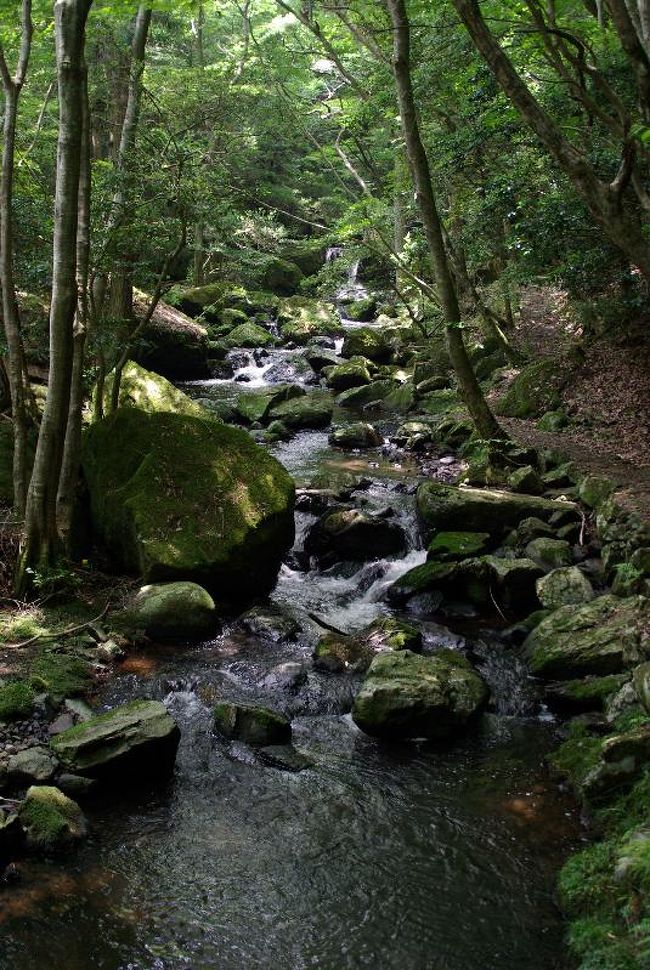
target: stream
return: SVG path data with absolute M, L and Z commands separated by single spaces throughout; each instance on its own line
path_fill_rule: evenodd
M 312 616 L 352 633 L 388 611 L 383 595 L 389 583 L 425 559 L 415 518 L 414 488 L 422 471 L 414 461 L 389 449 L 348 453 L 329 448 L 326 432 L 306 431 L 270 448 L 301 486 L 318 476 L 345 481 L 352 473 L 364 480 L 352 497 L 361 508 L 391 511 L 410 537 L 406 556 L 342 569 L 304 570 L 299 552 L 314 514 L 296 512 L 296 542 L 257 625 L 233 620 L 214 640 L 199 645 L 154 647 L 130 655 L 98 698 L 103 707 L 141 696 L 165 700 L 182 731 L 175 776 L 166 788 L 103 800 L 91 807 L 91 836 L 66 864 L 26 861 L 20 885 L 3 897 L 0 912 L 0 969 L 5 970 L 246 970 L 281 970 L 381 968 L 385 970 L 559 970 L 566 967 L 562 920 L 552 898 L 555 873 L 578 835 L 573 807 L 544 775 L 543 758 L 552 745 L 553 727 L 513 650 L 499 636 L 462 617 L 451 630 L 420 616 L 425 651 L 444 645 L 468 651 L 493 691 L 493 705 L 478 727 L 451 745 L 379 742 L 358 731 L 348 714 L 361 678 L 315 672 L 309 661 L 320 631 Z M 293 775 L 262 764 L 246 745 L 221 740 L 212 734 L 210 708 L 217 698 L 262 702 L 292 716 L 295 747 L 314 762 L 311 768 Z M 233 376 L 184 387 L 195 399 L 229 401 L 244 390 L 289 380 L 309 384 L 314 378 L 296 350 L 233 353 Z M 333 418 L 338 425 L 355 418 L 339 410 Z M 396 424 L 375 422 L 386 436 Z

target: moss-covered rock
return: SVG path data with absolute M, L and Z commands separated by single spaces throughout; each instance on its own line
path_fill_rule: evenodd
M 551 432 L 558 432 L 563 430 L 568 424 L 568 418 L 565 411 L 560 409 L 546 412 L 538 420 L 537 425 L 540 430 Z
M 290 296 L 296 292 L 304 276 L 303 272 L 295 262 L 277 257 L 269 257 L 265 262 L 261 276 L 260 283 L 263 288 L 281 296 Z
M 73 653 L 67 653 L 55 644 L 44 648 L 31 664 L 29 671 L 30 684 L 36 691 L 48 693 L 57 703 L 66 698 L 84 697 L 91 690 L 93 683 L 92 667 L 86 659 Z
M 627 674 L 613 674 L 600 677 L 588 677 L 580 679 L 554 683 L 547 685 L 544 691 L 544 699 L 551 710 L 564 716 L 578 714 L 591 711 L 604 711 L 607 700 L 619 690 L 627 680 Z
M 355 700 L 352 713 L 355 723 L 366 733 L 384 738 L 419 737 L 434 739 L 445 739 L 464 728 L 469 720 L 480 711 L 487 701 L 489 693 L 485 683 L 461 655 L 450 651 L 426 657 L 406 651 L 381 653 L 373 661 L 365 681 Z
M 650 661 L 639 665 L 634 669 L 632 679 L 636 695 L 641 705 L 646 712 L 650 715 Z
M 459 488 L 435 482 L 426 482 L 419 486 L 417 494 L 418 511 L 428 537 L 439 531 L 451 531 L 460 530 L 486 532 L 498 538 L 506 529 L 515 527 L 526 518 L 533 516 L 547 522 L 557 510 L 576 509 L 569 503 L 555 501 L 539 497 L 515 494 L 492 489 Z
M 556 409 L 561 402 L 560 392 L 565 380 L 563 372 L 556 359 L 548 359 L 531 364 L 521 370 L 499 402 L 497 408 L 498 413 L 506 417 L 525 418 L 538 416 L 547 411 Z
M 411 624 L 390 616 L 384 616 L 377 619 L 363 631 L 362 636 L 375 653 L 385 650 L 409 650 L 418 654 L 422 648 L 422 635 L 419 629 Z
M 369 646 L 362 637 L 348 636 L 331 632 L 321 637 L 316 646 L 313 659 L 315 668 L 328 673 L 363 672 L 367 670 L 373 658 L 373 653 Z
M 236 283 L 225 281 L 192 288 L 176 290 L 171 293 L 169 298 L 187 314 L 192 317 L 202 316 L 207 322 L 221 323 L 220 314 L 224 309 L 229 308 L 240 310 L 248 316 L 252 316 L 259 312 L 272 314 L 277 311 L 281 300 L 274 294 L 253 290 L 248 290 Z
M 309 238 L 297 240 L 283 240 L 281 246 L 281 256 L 297 265 L 305 276 L 312 276 L 319 272 L 325 261 L 328 245 L 327 241 L 319 238 Z
M 89 719 L 55 736 L 50 743 L 53 752 L 66 769 L 74 773 L 103 780 L 136 781 L 142 778 L 165 777 L 173 768 L 181 732 L 163 704 L 155 701 L 136 700 Z
M 526 556 L 534 561 L 543 569 L 548 571 L 571 565 L 572 559 L 571 545 L 566 541 L 552 538 L 540 537 L 532 540 L 526 547 Z
M 205 328 L 176 308 L 160 301 L 133 352 L 133 358 L 145 368 L 173 380 L 189 380 L 209 377 L 208 356 L 208 334 Z M 142 320 L 148 312 L 151 297 L 135 290 L 133 302 L 133 311 L 136 321 Z
M 127 615 L 136 628 L 141 629 L 149 636 L 155 639 L 176 639 L 193 640 L 203 638 L 214 632 L 216 624 L 216 609 L 213 599 L 207 591 L 194 582 L 178 582 L 146 585 L 140 589 L 129 606 Z
M 367 363 L 362 357 L 331 366 L 326 366 L 322 372 L 325 377 L 327 386 L 337 394 L 347 390 L 369 384 L 372 379 Z
M 457 532 L 441 532 L 435 535 L 429 544 L 427 559 L 439 562 L 450 562 L 457 561 L 467 558 L 480 556 L 488 552 L 493 543 L 488 533 L 466 532 L 461 531 Z
M 240 740 L 251 745 L 262 746 L 288 743 L 291 739 L 291 724 L 285 717 L 272 710 L 260 706 L 222 702 L 214 707 L 214 721 L 216 730 L 226 738 Z
M 406 548 L 406 536 L 402 528 L 396 523 L 379 516 L 374 516 L 356 509 L 330 511 L 320 518 L 309 531 L 305 541 L 305 552 L 320 559 L 333 557 L 344 560 L 359 561 L 369 561 L 403 553 Z
M 33 709 L 35 691 L 26 681 L 14 680 L 0 685 L 0 722 L 9 722 L 26 718 L 30 716 Z
M 346 358 L 363 357 L 379 364 L 388 363 L 394 353 L 381 328 L 360 327 L 347 331 L 342 350 L 342 356 Z
M 581 570 L 574 566 L 555 569 L 537 581 L 537 592 L 539 600 L 545 608 L 554 610 L 567 605 L 576 605 L 590 602 L 594 597 L 594 592 L 590 582 Z
M 646 628 L 650 615 L 649 602 L 640 596 L 622 600 L 609 594 L 597 598 L 586 604 L 565 606 L 553 612 L 534 629 L 523 645 L 533 674 L 545 679 L 568 679 L 578 677 L 616 673 L 641 661 L 649 649 Z
M 27 848 L 31 851 L 41 854 L 57 854 L 70 849 L 86 835 L 87 823 L 79 806 L 55 787 L 43 786 L 33 786 L 27 792 L 18 814 L 20 824 L 24 832 Z
M 329 437 L 330 444 L 336 447 L 353 449 L 366 448 L 373 448 L 380 447 L 383 443 L 383 436 L 370 424 L 362 422 L 357 422 L 337 429 L 332 432 Z
M 42 746 L 37 745 L 18 752 L 10 758 L 7 767 L 7 774 L 11 781 L 17 785 L 46 784 L 52 780 L 59 766 L 58 761 L 49 749 Z
M 377 314 L 377 301 L 372 297 L 366 297 L 366 298 L 355 300 L 350 303 L 346 304 L 344 314 L 347 319 L 358 322 L 370 322 L 376 318 Z
M 310 300 L 300 297 L 293 297 L 282 301 L 278 313 L 278 320 L 283 341 L 291 341 L 300 345 L 306 345 L 319 336 L 338 337 L 343 335 L 343 328 L 332 304 Z
M 261 388 L 251 391 L 242 392 L 237 399 L 236 410 L 237 415 L 247 424 L 266 423 L 273 408 L 280 403 L 305 396 L 304 388 L 296 384 L 280 384 Z
M 589 475 L 583 479 L 579 486 L 578 491 L 579 498 L 585 505 L 595 509 L 601 505 L 610 497 L 614 490 L 614 483 L 609 479 L 601 476 Z
M 508 476 L 507 483 L 515 492 L 533 495 L 540 495 L 544 492 L 545 487 L 537 470 L 528 464 L 527 466 L 517 469 Z
M 267 330 L 260 326 L 250 321 L 237 326 L 229 333 L 225 339 L 226 346 L 233 348 L 245 348 L 249 349 L 266 348 L 275 346 L 277 342 L 276 338 Z
M 151 582 L 182 579 L 193 580 L 223 598 L 242 599 L 269 587 L 275 579 L 281 558 L 292 541 L 294 484 L 283 467 L 241 430 L 193 417 L 170 414 L 147 414 L 135 409 L 120 409 L 111 417 L 91 427 L 86 436 L 83 452 L 83 466 L 90 493 L 94 528 L 121 566 Z
M 290 430 L 327 427 L 331 423 L 333 412 L 333 408 L 330 398 L 317 392 L 287 400 L 273 405 L 269 413 L 270 420 L 280 422 Z
M 133 361 L 129 361 L 123 370 L 120 384 L 119 407 L 133 407 L 149 413 L 166 412 L 203 417 L 208 417 L 208 412 L 165 378 L 158 374 L 147 370 Z M 104 392 L 104 412 L 109 413 L 114 377 L 112 372 L 107 376 Z

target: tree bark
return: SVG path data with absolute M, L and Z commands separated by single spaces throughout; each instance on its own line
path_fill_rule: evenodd
M 13 191 L 15 164 L 15 144 L 19 98 L 27 75 L 33 30 L 31 15 L 31 0 L 22 0 L 22 42 L 15 75 L 11 77 L 1 44 L 0 49 L 0 73 L 5 98 L 4 110 L 2 164 L 0 178 L 0 286 L 2 290 L 2 312 L 8 352 L 8 375 L 13 421 L 13 501 L 15 513 L 22 519 L 26 506 L 28 478 L 27 444 L 28 440 L 28 419 L 24 367 L 24 348 L 22 339 L 14 276 Z
M 20 594 L 30 585 L 30 570 L 49 567 L 57 551 L 56 503 L 69 410 L 73 355 L 73 332 L 77 303 L 77 285 L 76 276 L 79 181 L 84 109 L 84 48 L 86 23 L 92 0 L 56 0 L 54 7 L 59 105 L 59 126 L 55 199 L 52 295 L 50 314 L 50 366 L 46 403 L 41 425 L 27 501 L 23 546 L 17 573 L 17 589 Z
M 410 28 L 404 0 L 386 0 L 393 31 L 393 66 L 404 137 L 418 204 L 432 261 L 445 322 L 448 352 L 458 383 L 460 395 L 464 400 L 479 434 L 484 438 L 499 438 L 504 436 L 485 399 L 466 351 L 462 334 L 460 311 L 457 295 L 444 243 L 442 227 L 433 190 L 428 159 L 421 137 L 410 72 Z

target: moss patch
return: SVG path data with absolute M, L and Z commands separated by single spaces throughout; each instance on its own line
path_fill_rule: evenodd
M 34 691 L 31 686 L 23 681 L 15 680 L 0 686 L 0 722 L 8 722 L 25 718 L 31 714 L 34 698 Z
M 83 659 L 73 655 L 45 650 L 33 662 L 30 669 L 30 683 L 35 690 L 45 691 L 55 700 L 59 701 L 69 697 L 77 697 L 86 695 L 92 686 L 93 678 L 91 666 Z

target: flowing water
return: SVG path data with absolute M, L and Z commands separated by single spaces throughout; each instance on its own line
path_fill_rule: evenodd
M 158 647 L 130 656 L 99 700 L 105 706 L 140 696 L 164 699 L 182 729 L 176 773 L 167 788 L 103 800 L 90 808 L 92 835 L 71 863 L 24 863 L 21 885 L 0 896 L 0 967 L 4 970 L 308 970 L 394 970 L 551 970 L 565 967 L 561 919 L 553 901 L 554 873 L 577 833 L 572 809 L 545 779 L 542 764 L 553 734 L 517 657 L 497 635 L 468 623 L 454 631 L 421 617 L 426 652 L 442 645 L 469 652 L 493 689 L 494 705 L 477 730 L 449 746 L 380 743 L 359 733 L 348 714 L 359 679 L 316 673 L 308 662 L 320 631 L 317 619 L 353 633 L 387 610 L 382 593 L 397 576 L 424 560 L 414 514 L 415 465 L 393 452 L 333 453 L 323 432 L 303 432 L 272 450 L 301 484 L 325 472 L 331 479 L 353 473 L 363 479 L 352 500 L 375 511 L 390 508 L 410 538 L 406 556 L 343 569 L 305 570 L 302 541 L 315 516 L 298 512 L 296 547 L 282 568 L 266 610 L 272 623 L 258 627 L 235 620 L 213 641 L 195 647 Z M 311 759 L 312 767 L 295 775 L 264 766 L 247 746 L 220 741 L 211 731 L 210 709 L 216 698 L 255 700 L 291 715 L 296 748 Z M 234 377 L 189 387 L 196 399 L 231 400 L 244 389 L 305 374 L 296 352 L 283 350 L 260 356 L 248 352 L 234 355 Z M 277 616 L 296 619 L 298 627 L 282 637 L 272 622 Z

